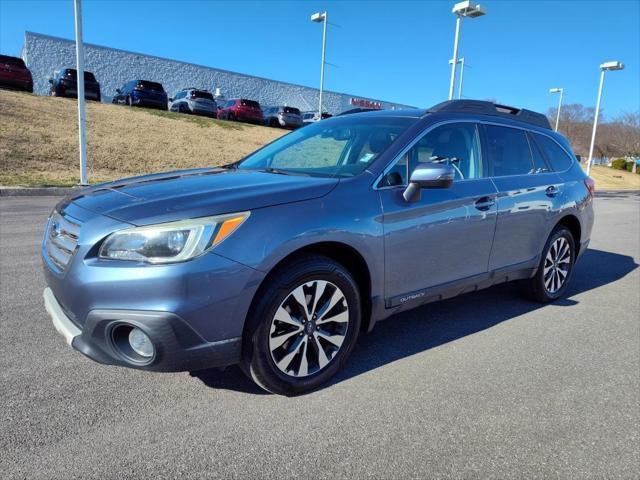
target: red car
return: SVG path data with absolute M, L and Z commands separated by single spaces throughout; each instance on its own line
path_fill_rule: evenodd
M 217 117 L 219 119 L 247 122 L 250 123 L 262 124 L 263 120 L 263 115 L 260 105 L 256 100 L 240 99 L 231 99 L 226 102 L 218 112 Z
M 8 56 L 4 55 L 0 55 L 0 87 L 13 88 L 11 89 L 25 90 L 29 92 L 33 92 L 33 82 L 31 73 L 26 66 L 21 58 Z

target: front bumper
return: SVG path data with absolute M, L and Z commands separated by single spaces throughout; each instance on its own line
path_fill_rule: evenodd
M 81 328 L 67 315 L 50 288 L 46 288 L 43 295 L 46 309 L 52 319 L 55 328 L 65 339 L 68 344 L 91 359 L 100 363 L 154 371 L 193 371 L 208 368 L 226 366 L 240 362 L 241 337 L 212 342 L 206 341 L 177 315 L 167 312 L 124 310 L 91 310 Z M 114 333 L 117 328 L 139 327 L 147 334 L 153 343 L 155 351 L 153 357 L 147 360 L 134 357 L 119 346 Z

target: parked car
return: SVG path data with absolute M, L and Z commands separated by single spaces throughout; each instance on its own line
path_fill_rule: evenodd
M 153 108 L 163 110 L 167 110 L 168 106 L 168 98 L 161 83 L 150 81 L 137 79 L 126 82 L 121 88 L 117 89 L 112 101 L 115 104 L 124 104 L 130 106 L 141 106 L 149 108 Z
M 77 70 L 72 68 L 63 68 L 53 72 L 52 76 L 49 79 L 50 86 L 49 95 L 54 96 L 77 98 Z M 101 101 L 101 97 L 100 86 L 92 72 L 88 71 L 84 71 L 84 77 L 85 99 L 90 100 Z
M 179 90 L 173 98 L 169 98 L 170 103 L 169 110 L 182 113 L 188 113 L 216 118 L 217 116 L 218 106 L 211 93 L 205 90 L 190 88 Z
M 390 110 L 335 117 L 289 133 L 228 167 L 178 171 L 126 179 L 75 191 L 57 205 L 48 219 L 41 249 L 46 279 L 45 305 L 57 329 L 75 349 L 98 362 L 146 370 L 166 371 L 195 370 L 239 363 L 255 382 L 270 392 L 292 395 L 318 388 L 344 365 L 359 335 L 392 314 L 506 281 L 522 280 L 525 292 L 541 303 L 557 300 L 566 292 L 576 261 L 588 246 L 594 219 L 592 200 L 595 185 L 578 164 L 567 140 L 552 130 L 545 115 L 479 101 L 446 101 L 427 110 Z
M 303 126 L 302 115 L 299 109 L 287 106 L 276 106 L 267 108 L 263 112 L 264 120 L 264 124 L 273 127 L 278 127 L 294 129 Z
M 226 102 L 218 112 L 217 118 L 227 120 L 261 124 L 263 121 L 263 116 L 260 104 L 256 101 L 247 99 L 237 98 L 227 100 Z
M 302 114 L 303 120 L 303 124 L 307 124 L 312 123 L 318 121 L 318 113 L 315 111 L 307 111 L 309 112 L 305 112 Z M 332 117 L 331 113 L 326 112 L 322 112 L 322 120 L 327 119 Z
M 3 55 L 0 55 L 0 87 L 33 92 L 33 82 L 31 73 L 21 58 Z
M 339 115 L 345 115 L 357 113 L 362 113 L 374 111 L 378 110 L 380 109 L 372 109 L 368 108 L 358 107 L 359 108 L 355 108 L 344 111 L 338 114 Z

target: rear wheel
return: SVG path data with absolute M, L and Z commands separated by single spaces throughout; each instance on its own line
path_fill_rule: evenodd
M 340 369 L 353 349 L 359 332 L 361 319 L 359 291 L 353 278 L 343 266 L 326 257 L 312 256 L 294 261 L 274 275 L 266 289 L 259 293 L 260 297 L 250 316 L 243 347 L 243 369 L 259 386 L 272 393 L 292 395 L 308 392 L 322 385 Z
M 525 291 L 529 297 L 539 302 L 546 303 L 557 299 L 564 295 L 570 281 L 575 261 L 575 243 L 572 233 L 566 227 L 559 225 L 554 229 L 546 243 L 542 253 L 540 263 L 535 276 L 525 282 Z

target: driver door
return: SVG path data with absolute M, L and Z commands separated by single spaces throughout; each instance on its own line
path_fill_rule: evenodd
M 443 124 L 428 131 L 402 155 L 383 177 L 379 189 L 383 213 L 385 264 L 385 303 L 388 308 L 404 304 L 419 304 L 433 292 L 444 290 L 452 282 L 487 273 L 489 260 L 496 224 L 496 189 L 490 179 L 483 178 L 480 139 L 477 125 L 470 122 Z M 423 189 L 419 200 L 409 203 L 402 196 L 411 173 L 422 162 L 448 163 L 453 166 L 456 173 L 454 183 L 448 188 Z

